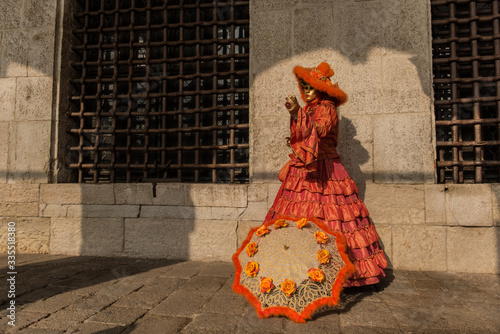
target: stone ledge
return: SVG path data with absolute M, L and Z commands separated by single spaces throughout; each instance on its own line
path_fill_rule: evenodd
M 493 273 L 500 274 L 500 247 L 499 243 L 500 237 L 500 227 L 447 227 L 447 253 L 448 271 L 457 272 L 480 273 Z
M 69 205 L 67 211 L 67 216 L 71 218 L 78 218 L 82 217 L 95 218 L 100 217 L 105 218 L 114 217 L 121 218 L 134 217 L 138 217 L 140 210 L 140 206 L 136 205 Z
M 493 184 L 492 186 L 491 184 L 492 196 L 493 216 L 493 221 L 496 226 L 500 226 L 500 184 Z
M 127 218 L 125 222 L 125 255 L 135 257 L 148 257 L 202 261 L 230 261 L 232 255 L 236 250 L 236 221 L 195 220 L 153 219 L 136 218 L 136 219 Z
M 57 184 L 42 184 L 40 188 L 40 200 L 42 204 L 115 204 L 114 192 L 113 191 L 113 184 L 89 184 L 67 183 L 61 183 Z
M 108 218 L 104 219 L 94 218 L 52 218 L 50 230 L 51 235 L 50 242 L 50 254 L 79 255 L 112 256 L 121 255 L 122 251 L 124 234 L 123 222 L 123 218 Z
M 178 206 L 186 205 L 186 195 L 185 197 L 186 189 L 186 184 L 176 183 L 169 184 L 161 183 L 162 184 L 157 184 L 156 189 L 156 197 L 153 197 L 153 204 L 156 205 L 180 205 Z
M 56 218 L 61 217 L 66 217 L 67 215 L 67 210 L 68 206 L 64 205 L 56 204 L 40 204 L 39 207 L 40 208 L 39 213 L 40 217 L 52 217 Z
M 445 184 L 424 184 L 425 198 L 425 220 L 427 224 L 441 224 L 446 223 L 446 199 Z
M 190 206 L 204 206 L 227 207 L 247 207 L 248 189 L 248 185 L 236 185 L 214 184 L 186 184 L 186 204 Z
M 39 201 L 39 192 L 40 184 L 0 184 L 0 198 L 2 203 L 31 203 Z
M 4 218 L 0 218 L 0 252 L 7 253 L 8 222 L 14 222 L 15 224 L 16 252 L 21 253 L 26 253 L 49 254 L 50 224 L 50 219 L 45 218 L 19 217 L 10 219 Z
M 115 183 L 114 186 L 114 196 L 117 204 L 153 204 L 153 185 L 149 183 Z
M 7 217 L 38 217 L 39 213 L 39 207 L 37 203 L 0 203 L 0 216 Z
M 447 226 L 430 226 L 408 225 L 404 226 L 392 226 L 392 261 L 395 270 L 418 270 L 441 271 L 445 271 L 447 265 L 446 248 L 447 239 L 446 234 L 447 230 Z M 466 247 L 462 244 L 461 247 Z
M 425 224 L 424 189 L 423 185 L 382 184 L 370 183 L 366 183 L 365 203 L 372 219 L 377 224 L 389 224 L 393 225 L 412 224 Z
M 491 186 L 487 184 L 473 184 L 469 185 L 461 184 L 450 184 L 446 186 L 446 216 L 448 225 L 473 226 L 492 226 L 493 222 L 492 195 Z
M 236 219 L 240 216 L 244 209 L 243 208 L 221 207 L 202 207 L 180 206 L 157 206 L 141 206 L 140 217 L 143 218 L 155 218 L 178 219 L 191 219 L 214 220 L 219 220 Z

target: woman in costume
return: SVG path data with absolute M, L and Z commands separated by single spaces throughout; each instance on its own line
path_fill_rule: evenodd
M 297 79 L 302 97 L 306 103 L 306 107 L 300 107 L 295 96 L 287 96 L 285 105 L 291 115 L 290 120 L 291 135 L 289 142 L 293 152 L 290 156 L 290 160 L 281 170 L 279 176 L 282 185 L 265 221 L 275 220 L 278 216 L 317 218 L 331 229 L 344 235 L 348 246 L 348 255 L 356 269 L 354 275 L 344 283 L 344 287 L 360 286 L 378 283 L 385 275 L 383 269 L 387 267 L 387 261 L 378 242 L 379 237 L 370 219 L 365 205 L 359 197 L 356 184 L 350 177 L 342 164 L 336 149 L 338 142 L 338 118 L 336 108 L 347 100 L 347 95 L 335 84 L 331 83 L 330 78 L 335 72 L 324 62 L 315 68 L 305 68 L 297 65 L 293 71 Z

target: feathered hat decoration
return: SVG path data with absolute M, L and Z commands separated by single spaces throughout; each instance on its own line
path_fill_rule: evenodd
M 327 62 L 322 62 L 315 68 L 306 68 L 299 66 L 294 67 L 293 72 L 295 74 L 300 86 L 300 79 L 310 84 L 313 88 L 326 94 L 334 100 L 336 106 L 339 106 L 347 101 L 347 94 L 338 87 L 338 83 L 332 84 L 330 77 L 334 75 L 334 71 Z M 302 97 L 305 102 L 305 97 L 301 89 L 300 89 Z

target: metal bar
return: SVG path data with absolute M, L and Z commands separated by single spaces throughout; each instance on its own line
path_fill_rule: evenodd
M 239 168 L 248 168 L 249 164 L 248 163 L 226 164 L 221 164 L 186 164 L 164 165 L 159 167 L 167 169 L 194 169 L 201 168 L 216 169 Z M 116 168 L 143 170 L 145 166 L 144 164 L 130 164 L 127 163 L 123 164 L 116 164 L 115 167 Z M 107 169 L 111 168 L 111 164 L 100 163 L 96 167 L 102 169 Z M 81 168 L 94 168 L 95 164 L 83 164 Z M 154 164 L 153 164 L 149 164 L 145 167 L 150 168 L 154 168 L 159 166 Z M 79 164 L 70 164 L 69 167 L 72 168 L 76 168 Z
M 249 149 L 249 144 L 236 144 L 237 133 L 242 130 L 247 131 L 250 125 L 235 116 L 249 111 L 248 100 L 242 105 L 242 97 L 248 95 L 248 86 L 235 85 L 236 81 L 249 76 L 249 69 L 235 68 L 236 61 L 249 61 L 248 51 L 237 48 L 238 43 L 248 43 L 250 38 L 235 33 L 235 26 L 250 24 L 248 19 L 236 19 L 234 7 L 248 6 L 249 1 L 203 2 L 179 1 L 175 6 L 166 1 L 160 7 L 156 1 L 146 0 L 145 8 L 136 0 L 130 0 L 130 7 L 124 8 L 122 1 L 81 0 L 84 9 L 73 15 L 75 22 L 72 32 L 76 37 L 71 49 L 75 56 L 70 63 L 76 74 L 68 81 L 74 91 L 67 99 L 76 107 L 66 114 L 79 124 L 68 129 L 68 133 L 78 139 L 78 144 L 67 148 L 78 155 L 68 166 L 78 172 L 77 182 L 148 182 L 143 180 L 237 182 L 234 170 L 248 169 L 248 161 L 236 160 L 236 152 Z M 218 80 L 224 80 L 224 85 L 218 85 Z M 221 95 L 222 101 L 218 104 L 217 97 Z M 217 53 L 218 47 L 225 49 Z M 224 30 L 219 36 L 219 29 Z

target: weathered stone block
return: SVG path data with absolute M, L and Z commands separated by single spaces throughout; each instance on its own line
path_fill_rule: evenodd
M 4 218 L 0 219 L 1 223 L 0 224 L 1 228 L 0 233 L 0 250 L 3 254 L 7 252 L 8 240 L 8 222 L 15 222 L 15 229 L 16 251 L 18 253 L 37 253 L 44 254 L 49 253 L 50 225 L 50 219 L 42 218 L 29 218 L 23 217 L 21 218 L 14 218 L 8 219 Z
M 16 78 L 1 78 L 0 81 L 0 121 L 9 121 L 13 120 L 16 103 Z
M 52 87 L 52 79 L 48 77 L 30 77 L 26 78 L 17 78 L 16 102 L 15 119 L 21 121 L 27 120 L 34 121 L 49 120 L 51 119 Z
M 0 2 L 0 29 L 15 29 L 20 27 L 21 23 L 21 14 L 23 3 L 22 1 L 14 0 L 4 0 Z
M 56 3 L 58 2 L 55 0 L 26 0 L 24 6 L 23 25 L 26 27 L 34 27 L 51 26 L 55 25 Z
M 139 217 L 140 206 L 136 205 L 69 205 L 67 211 L 67 216 L 71 218 L 76 218 L 85 217 L 94 218 L 123 217 Z
M 244 208 L 226 207 L 195 207 L 194 210 L 195 218 L 201 220 L 233 220 L 237 219 L 242 216 L 243 212 L 247 209 Z
M 428 112 L 430 118 L 432 84 L 430 80 L 430 70 L 429 63 L 415 58 L 410 58 L 406 55 L 384 56 L 382 63 L 382 109 L 386 114 L 401 113 Z
M 44 204 L 114 204 L 115 202 L 113 188 L 113 184 L 47 184 L 40 186 L 40 201 Z
M 265 11 L 275 9 L 288 9 L 294 6 L 299 3 L 299 0 L 277 0 L 273 1 L 261 0 L 255 0 L 250 3 L 251 9 L 251 11 Z M 257 15 L 257 12 L 256 14 L 253 15 Z
M 346 57 L 352 60 L 357 59 L 367 60 L 369 54 L 376 50 L 380 50 L 379 54 L 386 53 L 382 47 L 384 43 L 385 30 L 380 20 L 384 14 L 379 2 L 369 3 L 355 3 L 343 2 L 334 8 L 339 12 L 335 14 L 338 19 L 334 28 L 336 33 L 335 38 L 338 50 Z
M 251 46 L 255 66 L 257 70 L 266 68 L 275 63 L 291 56 L 292 52 L 292 16 L 289 10 L 277 10 L 268 12 L 259 12 L 254 14 L 250 23 L 250 29 L 253 35 Z
M 9 122 L 0 122 L 0 183 L 5 183 L 7 180 L 8 159 L 9 157 L 9 146 L 10 126 Z
M 266 122 L 273 120 L 279 120 L 282 124 L 284 128 L 289 129 L 290 116 L 284 105 L 286 96 L 291 95 L 296 95 L 300 100 L 300 93 L 297 81 L 292 72 L 293 67 L 297 65 L 297 59 L 288 59 L 270 67 L 254 76 L 254 82 L 251 88 L 251 97 L 250 101 L 251 107 L 254 112 L 250 114 L 251 122 L 262 120 L 265 127 L 270 127 L 274 124 L 269 124 L 266 126 Z M 300 65 L 306 67 L 313 67 L 318 65 L 317 59 L 311 59 L 305 57 L 301 59 Z M 300 101 L 301 105 L 304 102 Z
M 54 204 L 40 204 L 39 207 L 40 208 L 39 215 L 41 217 L 52 217 L 56 218 L 61 217 L 66 217 L 67 215 L 67 207 L 66 205 Z
M 81 194 L 81 204 L 97 204 L 101 205 L 106 204 L 115 204 L 115 196 L 113 184 L 78 184 Z
M 141 206 L 140 217 L 149 218 L 183 219 L 217 220 L 229 220 L 236 219 L 240 216 L 244 209 L 244 208 L 214 207 L 198 207 L 176 206 Z
M 186 205 L 186 197 L 187 199 L 186 190 L 186 184 L 181 184 L 175 183 L 177 184 L 157 184 L 156 189 L 156 197 L 153 198 L 153 204 L 158 205 Z
M 253 182 L 259 183 L 276 182 L 278 179 L 278 174 L 283 165 L 289 160 L 288 155 L 291 151 L 286 145 L 286 137 L 289 136 L 289 130 L 286 129 L 285 124 L 289 122 L 285 114 L 281 120 L 277 119 L 265 118 L 256 120 L 251 124 L 254 124 L 253 135 L 253 141 L 254 153 L 251 159 L 251 174 Z
M 153 204 L 153 188 L 152 184 L 147 183 L 143 184 L 131 183 L 119 183 L 114 185 L 114 195 L 116 200 L 116 204 Z
M 127 256 L 158 257 L 173 259 L 183 259 L 208 261 L 229 261 L 236 248 L 236 221 L 185 220 L 145 219 L 125 219 L 125 252 Z
M 39 184 L 0 184 L 0 201 L 3 203 L 29 203 L 38 202 L 39 198 Z
M 25 121 L 21 122 L 15 122 L 11 123 L 11 134 L 9 144 L 9 162 L 8 167 L 9 171 L 8 175 L 9 181 L 16 182 L 43 183 L 47 183 L 49 169 L 50 151 L 50 121 Z
M 210 184 L 191 184 L 186 185 L 187 197 L 186 201 L 188 205 L 199 206 L 233 207 L 247 207 L 247 185 L 232 185 Z
M 334 24 L 335 20 L 332 6 L 315 6 L 313 7 L 307 7 L 299 8 L 294 11 L 294 30 L 293 34 L 294 40 L 294 48 L 295 54 L 297 54 L 324 47 L 325 48 L 332 47 L 334 44 Z
M 253 183 L 248 185 L 248 201 L 251 202 L 256 202 L 267 201 L 268 197 L 268 185 L 266 184 L 259 184 Z
M 269 209 L 267 205 L 267 201 L 265 202 L 249 202 L 247 207 L 244 211 L 239 218 L 246 221 L 260 221 L 258 220 L 264 221 L 264 219 L 267 214 Z
M 448 270 L 456 272 L 487 273 L 500 273 L 500 249 L 498 242 L 500 239 L 500 228 L 496 227 L 479 227 L 475 228 L 455 227 L 448 227 L 447 250 Z
M 430 224 L 439 225 L 447 225 L 446 216 L 446 200 L 445 185 L 441 184 L 424 184 L 425 200 L 425 217 L 426 223 Z
M 447 227 L 443 226 L 422 226 L 409 225 L 405 226 L 392 226 L 392 243 L 393 250 L 392 261 L 395 270 L 418 270 L 441 271 L 445 270 L 446 266 L 446 231 Z
M 7 217 L 38 217 L 39 212 L 38 203 L 8 203 L 0 202 L 0 216 Z
M 429 57 L 431 48 L 431 37 L 429 24 L 430 18 L 430 3 L 427 1 L 415 1 L 385 0 L 381 3 L 382 16 L 378 20 L 384 31 L 385 44 L 389 52 L 408 53 L 415 55 Z
M 446 193 L 446 214 L 448 225 L 477 226 L 493 226 L 492 207 L 492 195 L 490 185 L 485 184 L 455 185 L 449 184 L 451 185 L 447 185 L 448 190 Z
M 81 204 L 82 198 L 80 184 L 40 184 L 40 202 L 44 204 Z
M 113 256 L 120 255 L 122 251 L 123 241 L 124 236 L 123 219 L 119 218 L 94 219 L 84 218 L 70 219 L 68 218 L 51 218 L 51 229 L 50 250 L 51 254 L 80 255 L 107 256 Z
M 18 31 L 8 31 L 2 33 L 2 41 L 0 59 L 0 77 L 12 77 L 27 76 L 27 64 L 28 42 L 28 32 L 24 30 Z
M 493 219 L 494 223 L 496 226 L 500 226 L 500 185 L 498 184 L 492 184 L 491 187 L 492 197 L 493 215 Z
M 375 224 L 389 224 L 393 225 L 412 224 L 421 224 L 425 223 L 424 191 L 423 186 L 413 185 L 388 185 L 371 183 L 367 183 L 365 199 L 365 203 L 370 213 L 370 217 L 374 220 Z
M 140 217 L 143 218 L 161 218 L 170 219 L 168 218 L 177 219 L 195 219 L 195 208 L 186 206 L 169 206 L 155 205 L 153 206 L 141 206 Z
M 428 161 L 428 156 L 425 152 L 435 150 L 431 143 L 431 122 L 429 113 L 421 113 L 423 114 L 399 115 L 381 115 L 373 118 L 374 138 L 374 150 L 373 154 L 374 164 L 374 182 L 421 183 L 428 178 L 433 178 L 434 173 L 434 169 L 432 161 Z
M 347 102 L 339 108 L 341 114 L 352 120 L 352 115 L 360 115 L 381 114 L 383 111 L 381 104 L 382 84 L 382 78 L 380 74 L 382 64 L 381 57 L 369 56 L 365 62 L 353 64 L 345 60 L 331 64 L 336 73 L 332 79 L 334 82 L 339 80 L 339 86 L 347 93 L 349 98 Z M 358 84 L 362 81 L 362 85 Z M 340 137 L 342 139 L 342 131 Z
M 340 134 L 339 139 L 339 143 L 337 149 L 341 157 L 343 163 L 352 179 L 356 182 L 361 194 L 364 194 L 365 182 L 372 182 L 373 164 L 372 153 L 373 147 L 372 120 L 370 116 L 350 116 L 348 117 L 341 117 L 339 129 Z
M 31 31 L 28 59 L 28 76 L 51 76 L 53 72 L 53 65 L 54 57 L 53 52 L 47 52 L 47 50 L 54 50 L 54 38 L 55 40 L 54 26 L 49 26 L 48 28 L 40 29 L 35 29 Z

